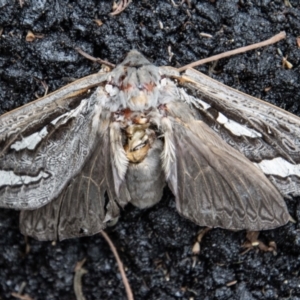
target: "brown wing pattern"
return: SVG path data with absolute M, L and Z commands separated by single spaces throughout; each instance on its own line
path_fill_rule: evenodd
M 116 201 L 110 161 L 108 138 L 108 132 L 98 142 L 100 147 L 96 147 L 93 153 L 86 163 L 82 171 L 79 175 L 72 179 L 71 181 L 58 198 L 39 209 L 22 211 L 20 217 L 20 228 L 22 233 L 33 237 L 39 240 L 60 240 L 95 234 L 106 227 L 106 222 L 113 218 L 117 217 L 119 213 L 119 209 Z
M 291 194 L 295 196 L 300 194 L 300 118 L 270 104 L 230 88 L 212 79 L 201 73 L 194 70 L 187 70 L 182 77 L 181 84 L 189 90 L 188 94 L 181 90 L 183 98 L 190 103 L 195 110 L 197 117 L 202 120 L 207 124 L 231 146 L 243 153 L 247 158 L 258 165 L 276 187 L 280 190 L 283 195 L 287 196 Z
M 238 230 L 242 229 L 255 230 L 271 229 L 283 225 L 289 221 L 289 215 L 284 200 L 276 188 L 272 185 L 261 171 L 236 150 L 231 150 L 222 139 L 201 121 L 194 121 L 184 125 L 179 121 L 173 121 L 174 142 L 176 149 L 177 179 L 171 179 L 169 184 L 176 196 L 177 209 L 185 217 L 202 226 L 219 227 Z
M 34 131 L 27 132 L 22 131 L 14 136 L 14 140 L 9 139 L 3 140 L 0 146 L 2 154 L 0 156 L 1 179 L 0 186 L 0 206 L 18 209 L 31 209 L 38 208 L 48 203 L 59 195 L 70 180 L 79 173 L 90 153 L 94 148 L 96 141 L 96 136 L 100 123 L 100 110 L 97 104 L 98 99 L 92 94 L 83 99 L 76 100 L 76 106 L 60 116 L 50 115 L 48 121 L 42 120 L 34 121 L 35 124 L 41 122 L 40 129 L 34 127 Z M 29 124 L 26 126 L 33 126 Z
M 107 79 L 107 73 L 97 73 L 78 80 L 42 98 L 38 99 L 1 116 L 0 123 L 0 142 L 1 146 L 0 153 L 2 155 L 8 144 L 9 144 L 18 139 L 20 135 L 30 131 L 35 132 L 37 127 L 44 123 L 69 111 L 77 105 L 80 100 L 90 95 L 90 89 L 98 85 Z

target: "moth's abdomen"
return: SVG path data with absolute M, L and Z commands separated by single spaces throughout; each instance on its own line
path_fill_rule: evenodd
M 136 206 L 142 209 L 148 207 L 152 206 L 158 202 L 161 198 L 163 189 L 165 185 L 165 178 L 164 173 L 162 169 L 161 158 L 160 158 L 163 147 L 162 141 L 156 139 L 147 153 L 145 157 L 141 162 L 137 163 L 129 162 L 128 168 L 125 179 L 127 191 L 128 191 L 131 203 Z

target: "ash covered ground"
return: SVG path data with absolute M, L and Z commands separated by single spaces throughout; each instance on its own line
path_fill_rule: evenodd
M 162 65 L 182 66 L 193 61 L 267 39 L 285 29 L 287 38 L 277 44 L 219 61 L 210 74 L 215 79 L 239 90 L 270 102 L 300 116 L 300 52 L 296 42 L 300 26 L 300 6 L 298 0 L 290 0 L 291 7 L 285 6 L 284 0 L 198 1 L 134 1 L 118 16 L 110 16 L 114 1 L 44 1 L 25 0 L 21 8 L 21 1 L 1 0 L 0 5 L 0 26 L 2 30 L 0 41 L 0 114 L 29 102 L 44 94 L 43 81 L 47 83 L 50 92 L 65 85 L 73 80 L 98 71 L 99 65 L 91 62 L 79 55 L 73 48 L 79 47 L 94 56 L 116 63 L 120 62 L 126 53 L 133 48 L 139 50 L 155 64 Z M 220 299 L 300 299 L 300 235 L 299 228 L 300 208 L 299 199 L 286 200 L 290 213 L 297 223 L 291 223 L 281 228 L 261 233 L 261 239 L 265 242 L 276 241 L 278 255 L 252 250 L 243 255 L 241 246 L 245 239 L 245 232 L 233 232 L 217 229 L 211 231 L 202 239 L 200 255 L 193 255 L 192 248 L 200 228 L 177 214 L 173 195 L 166 189 L 162 201 L 153 208 L 141 211 L 128 204 L 117 225 L 106 230 L 119 252 L 136 299 Z M 77 262 L 86 258 L 85 269 L 89 272 L 82 277 L 82 288 L 86 299 L 126 299 L 125 292 L 114 257 L 101 235 L 59 242 L 54 245 L 50 242 L 39 242 L 29 238 L 30 252 L 25 254 L 26 243 L 18 228 L 18 211 L 0 209 L 0 299 L 13 299 L 11 292 L 18 292 L 22 283 L 27 282 L 23 293 L 35 299 L 75 299 L 73 287 L 74 268 Z M 294 67 L 289 70 L 283 68 L 278 48 Z M 25 42 L 29 29 L 38 36 L 33 42 Z M 208 75 L 210 65 L 203 65 L 198 69 Z M 205 32 L 213 37 L 204 37 Z

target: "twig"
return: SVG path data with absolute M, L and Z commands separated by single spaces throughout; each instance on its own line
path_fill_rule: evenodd
M 45 92 L 44 93 L 44 98 L 48 93 L 49 87 L 45 81 L 41 81 L 42 84 L 44 88 Z
M 36 92 L 35 95 L 37 99 L 44 97 L 48 94 L 49 87 L 46 82 L 37 78 L 35 78 L 36 80 L 37 81 L 41 83 L 45 91 L 44 90 L 44 94 L 43 96 L 39 96 Z
M 84 262 L 85 264 L 86 259 L 84 258 L 82 261 L 78 262 L 77 263 L 75 267 L 75 273 L 74 280 L 73 282 L 75 295 L 77 300 L 84 300 L 86 299 L 83 294 L 82 287 L 81 279 L 83 275 L 87 273 L 87 269 L 86 271 L 83 267 L 82 269 Z
M 25 246 L 25 255 L 28 255 L 30 251 L 31 247 L 30 248 L 30 244 L 28 240 L 28 236 L 26 235 L 24 236 Z M 19 292 L 20 294 L 20 291 Z
M 22 294 L 12 292 L 11 295 L 12 296 L 18 299 L 23 300 L 33 300 L 29 295 L 25 294 L 26 295 L 20 295 Z
M 23 300 L 33 300 L 33 298 L 32 298 L 27 294 L 21 295 L 23 294 L 23 290 L 24 290 L 26 286 L 26 282 L 23 281 L 20 286 L 19 291 L 17 293 L 13 292 L 11 293 L 11 297 L 12 296 L 18 299 Z M 1 300 L 1 296 L 0 298 Z
M 128 5 L 133 1 L 131 0 L 120 0 L 118 4 L 116 4 L 116 7 L 115 7 L 113 12 L 109 14 L 112 16 L 114 16 L 119 14 L 124 10 L 125 10 Z
M 223 53 L 207 58 L 198 61 L 179 68 L 178 69 L 179 72 L 185 71 L 186 69 L 191 68 L 213 61 L 223 58 L 227 57 L 248 51 L 258 48 L 273 44 L 285 38 L 287 34 L 283 31 L 269 39 L 262 42 L 257 43 L 247 46 L 239 48 Z
M 104 231 L 100 231 L 101 235 L 102 235 L 109 245 L 116 259 L 121 275 L 125 288 L 128 300 L 134 300 L 132 291 L 126 276 L 123 265 L 122 261 L 120 259 L 116 249 L 113 243 L 108 236 Z
M 83 50 L 77 47 L 78 48 L 75 48 L 76 51 L 86 58 L 92 61 L 100 63 L 109 66 L 107 67 L 115 68 L 115 64 L 113 64 L 104 60 L 100 59 L 101 58 L 96 58 L 83 51 Z

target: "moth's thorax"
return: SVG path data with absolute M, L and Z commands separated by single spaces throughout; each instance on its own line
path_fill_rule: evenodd
M 127 56 L 124 62 L 117 66 L 111 73 L 104 89 L 112 101 L 112 107 L 116 102 L 118 105 L 118 109 L 123 109 L 128 108 L 133 111 L 141 111 L 152 107 L 156 107 L 160 104 L 171 101 L 170 94 L 175 93 L 169 90 L 176 90 L 176 86 L 172 81 L 168 79 L 160 72 L 160 68 L 152 64 L 143 57 L 137 58 L 135 57 L 134 61 L 130 61 Z M 169 98 L 165 96 L 169 94 Z

